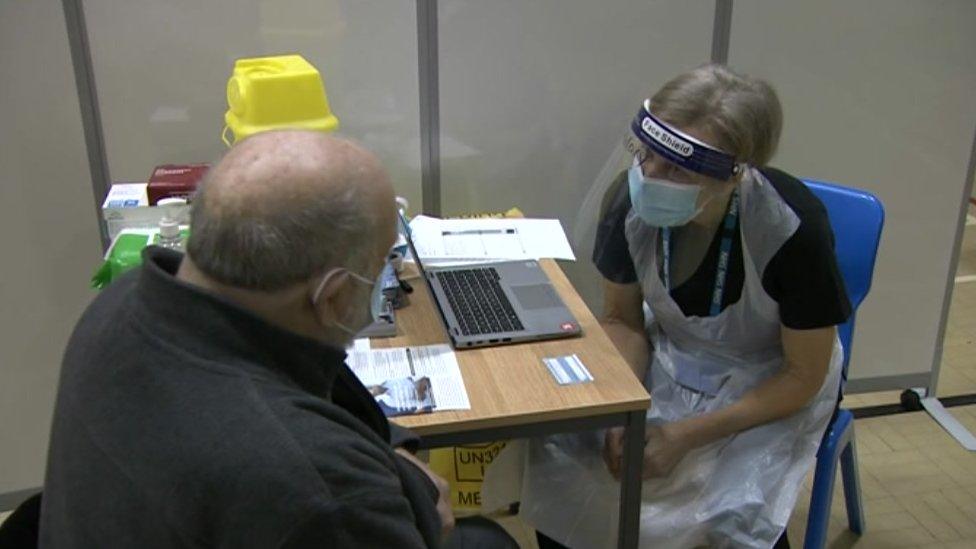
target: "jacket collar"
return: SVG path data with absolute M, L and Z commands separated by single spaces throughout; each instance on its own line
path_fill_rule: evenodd
M 148 247 L 143 252 L 143 264 L 135 289 L 138 305 L 134 314 L 146 323 L 146 327 L 187 353 L 224 365 L 237 366 L 251 375 L 266 376 L 270 373 L 286 376 L 307 392 L 326 398 L 330 397 L 333 386 L 340 371 L 347 368 L 345 351 L 280 328 L 224 298 L 175 277 L 184 254 L 157 247 Z

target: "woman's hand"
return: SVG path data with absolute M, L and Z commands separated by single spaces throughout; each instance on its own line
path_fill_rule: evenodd
M 660 425 L 647 425 L 645 433 L 645 445 L 642 463 L 642 478 L 647 479 L 663 477 L 667 476 L 692 448 L 689 438 L 683 434 L 679 424 L 675 423 Z M 624 431 L 623 427 L 611 428 L 606 432 L 603 457 L 609 471 L 613 477 L 619 481 L 622 473 L 622 459 L 624 444 Z
M 662 425 L 647 425 L 645 436 L 646 441 L 644 451 L 642 467 L 642 478 L 646 480 L 668 476 L 692 448 L 688 438 L 683 434 L 678 423 L 669 423 Z
M 608 470 L 613 477 L 619 482 L 622 465 L 622 460 L 624 436 L 624 427 L 614 427 L 606 431 L 603 453 L 603 458 Z

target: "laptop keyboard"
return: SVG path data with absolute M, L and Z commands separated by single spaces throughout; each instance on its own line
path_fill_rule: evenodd
M 495 268 L 486 267 L 440 272 L 435 272 L 455 314 L 464 335 L 471 335 L 523 331 L 524 327 L 499 282 L 500 278 Z

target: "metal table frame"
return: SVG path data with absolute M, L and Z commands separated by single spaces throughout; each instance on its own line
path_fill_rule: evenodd
M 536 437 L 546 435 L 583 431 L 620 426 L 625 427 L 624 450 L 619 513 L 618 548 L 630 549 L 638 547 L 640 522 L 641 492 L 642 487 L 641 468 L 643 453 L 646 411 L 638 410 L 578 418 L 547 421 L 515 425 L 483 428 L 421 436 L 421 447 L 426 449 L 487 442 L 502 439 Z

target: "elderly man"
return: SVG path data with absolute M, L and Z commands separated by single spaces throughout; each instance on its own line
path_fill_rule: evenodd
M 454 523 L 446 496 L 446 484 L 403 448 L 417 442 L 409 433 L 388 423 L 369 393 L 344 364 L 344 347 L 370 319 L 371 289 L 396 235 L 393 190 L 376 157 L 353 143 L 312 132 L 285 131 L 260 134 L 239 144 L 212 170 L 194 202 L 187 256 L 157 248 L 146 249 L 143 268 L 119 279 L 93 302 L 79 322 L 66 350 L 53 426 L 41 520 L 42 547 L 426 547 L 439 545 Z M 498 527 L 481 523 L 477 538 L 481 546 L 505 546 L 512 542 Z M 448 537 L 448 545 L 457 546 L 461 527 Z

